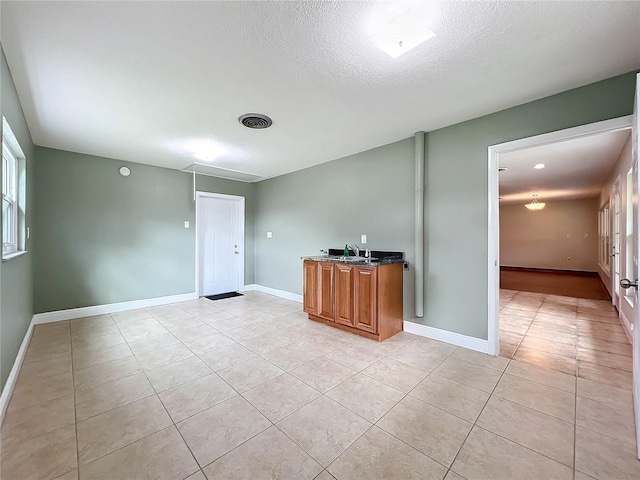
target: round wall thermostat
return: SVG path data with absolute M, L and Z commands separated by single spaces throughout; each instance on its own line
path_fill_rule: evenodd
M 129 168 L 125 166 L 124 166 L 119 169 L 120 176 L 126 177 L 129 176 L 131 172 Z

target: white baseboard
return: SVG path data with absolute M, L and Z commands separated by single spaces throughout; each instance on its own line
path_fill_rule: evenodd
M 628 338 L 631 344 L 633 344 L 632 324 L 626 316 L 623 309 L 620 309 L 620 316 L 619 316 L 621 323 Z
M 0 397 L 0 425 L 2 425 L 9 402 L 16 384 L 21 367 L 25 357 L 26 353 L 34 328 L 34 320 L 33 317 L 26 332 L 15 360 Z
M 244 285 L 244 290 L 242 291 L 255 291 L 256 289 L 256 284 L 246 284 L 248 285 Z
M 245 291 L 251 291 L 253 290 L 258 291 L 290 300 L 300 303 L 304 302 L 303 301 L 303 296 L 301 295 L 286 291 L 264 286 L 257 284 L 250 284 L 245 286 Z
M 198 298 L 195 292 L 190 293 L 139 300 L 102 305 L 77 308 L 36 314 L 33 319 L 34 324 L 40 324 L 105 314 L 150 307 L 193 300 Z
M 489 350 L 488 340 L 481 339 L 424 325 L 405 320 L 404 323 L 404 331 L 414 334 L 451 344 L 490 355 Z

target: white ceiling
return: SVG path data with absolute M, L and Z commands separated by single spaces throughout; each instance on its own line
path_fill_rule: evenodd
M 630 129 L 603 133 L 593 135 L 501 154 L 499 158 L 499 167 L 507 167 L 506 171 L 499 173 L 501 203 L 528 203 L 534 194 L 539 194 L 538 201 L 579 199 L 598 196 L 603 186 L 609 178 L 630 135 Z M 533 169 L 532 166 L 539 163 L 546 165 L 544 169 Z
M 420 130 L 428 131 L 640 68 L 640 2 L 373 2 L 369 1 L 225 2 L 104 2 L 10 1 L 2 0 L 2 43 L 35 143 L 43 146 L 181 169 L 196 161 L 192 155 L 210 143 L 227 151 L 211 164 L 269 178 L 405 138 Z M 396 13 L 412 6 L 424 18 L 437 36 L 395 60 L 375 48 L 368 36 L 381 28 Z M 236 118 L 247 111 L 268 114 L 275 122 L 269 130 L 255 131 L 241 126 Z

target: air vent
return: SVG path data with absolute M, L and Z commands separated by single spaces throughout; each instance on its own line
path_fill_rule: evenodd
M 239 117 L 239 122 L 243 125 L 249 128 L 254 129 L 265 129 L 271 126 L 273 122 L 268 116 L 262 114 L 254 113 L 249 113 Z

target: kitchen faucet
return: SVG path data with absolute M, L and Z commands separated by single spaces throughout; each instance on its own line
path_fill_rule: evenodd
M 359 247 L 355 244 L 351 246 L 349 246 L 347 247 L 355 252 L 355 256 L 360 256 L 360 252 Z

